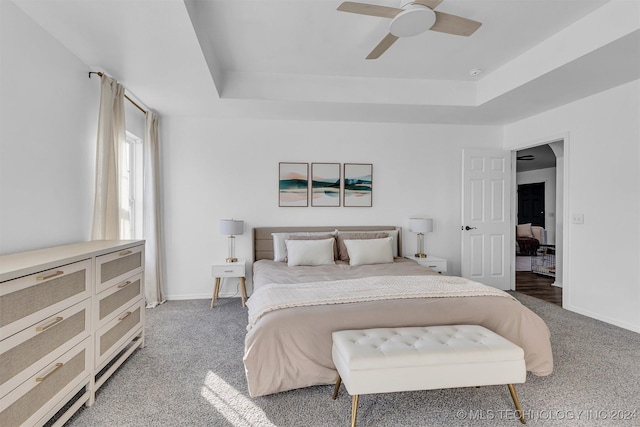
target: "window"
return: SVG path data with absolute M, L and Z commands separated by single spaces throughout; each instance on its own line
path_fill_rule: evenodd
M 143 140 L 127 130 L 126 135 L 126 142 L 121 157 L 120 196 L 120 204 L 121 208 L 120 217 L 120 238 L 125 239 L 142 239 L 143 233 Z

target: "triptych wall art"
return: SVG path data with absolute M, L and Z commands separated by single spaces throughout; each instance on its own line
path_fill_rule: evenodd
M 346 207 L 372 207 L 372 164 L 345 163 L 341 169 L 341 163 L 311 163 L 310 169 L 308 163 L 288 163 L 280 162 L 279 167 L 279 207 L 309 207 L 309 195 L 311 195 L 311 207 L 338 207 L 342 205 Z

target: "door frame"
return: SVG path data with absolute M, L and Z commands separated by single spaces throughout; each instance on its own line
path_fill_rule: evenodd
M 562 190 L 562 234 L 561 261 L 562 304 L 563 308 L 571 306 L 570 279 L 570 266 L 568 262 L 570 251 L 568 243 L 570 240 L 570 203 L 569 199 L 570 175 L 569 170 L 570 160 L 570 136 L 569 132 L 556 134 L 556 135 L 535 140 L 517 147 L 510 147 L 511 151 L 512 170 L 511 203 L 511 242 L 515 242 L 515 231 L 517 223 L 516 207 L 517 199 L 517 186 L 516 179 L 517 167 L 516 152 L 522 150 L 541 145 L 550 144 L 556 142 L 563 142 L 563 170 L 562 177 L 563 181 Z M 515 291 L 515 280 L 516 260 L 515 251 L 513 249 L 511 259 L 511 284 L 510 289 Z M 559 217 L 556 214 L 556 240 L 558 237 L 557 229 Z

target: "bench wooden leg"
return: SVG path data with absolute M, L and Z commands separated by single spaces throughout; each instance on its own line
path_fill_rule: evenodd
M 335 386 L 332 398 L 335 400 L 337 399 L 338 394 L 341 383 L 341 378 L 339 374 L 335 385 Z
M 510 393 L 515 405 L 520 421 L 522 424 L 526 424 L 521 406 L 514 386 L 512 385 L 514 384 L 508 384 L 509 389 Z
M 359 395 L 353 395 L 352 402 L 352 412 L 351 423 L 351 427 L 356 427 L 357 409 L 358 405 Z

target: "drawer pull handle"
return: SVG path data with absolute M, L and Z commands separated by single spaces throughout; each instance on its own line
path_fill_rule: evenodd
M 41 281 L 49 279 L 54 277 L 59 276 L 64 274 L 64 271 L 57 271 L 47 275 L 38 277 L 37 278 L 36 280 Z
M 225 273 L 231 273 L 234 271 L 232 270 L 224 270 Z
M 125 313 L 122 317 L 118 318 L 119 321 L 122 321 L 123 320 L 131 314 L 132 312 L 129 311 Z
M 122 256 L 123 256 L 131 254 L 132 252 L 131 250 L 128 250 L 121 252 L 117 255 Z
M 428 265 L 428 267 L 432 268 L 436 268 L 438 266 L 436 265 Z
M 37 332 L 42 332 L 58 323 L 64 319 L 63 317 L 56 317 L 53 321 L 48 324 L 44 326 L 35 327 Z
M 56 363 L 55 367 L 48 373 L 42 377 L 40 377 L 36 378 L 36 382 L 42 382 L 45 380 L 56 371 L 62 367 L 63 365 L 63 363 Z
M 122 284 L 118 285 L 119 290 L 120 289 L 124 288 L 132 283 L 131 281 L 128 281 Z

